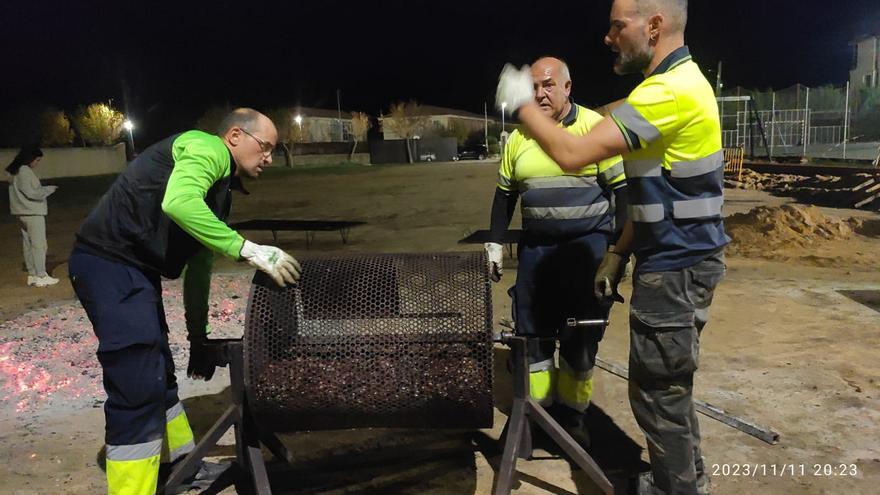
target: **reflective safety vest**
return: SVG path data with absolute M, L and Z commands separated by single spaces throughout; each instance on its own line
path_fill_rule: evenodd
M 611 202 L 611 190 L 626 184 L 622 159 L 618 156 L 589 165 L 574 173 L 566 173 L 543 151 L 535 140 L 517 129 L 511 135 L 505 146 L 499 172 L 497 187 L 505 191 L 515 191 L 521 195 L 522 226 L 525 239 L 551 242 L 557 239 L 573 237 L 596 231 L 610 232 L 614 212 Z M 602 118 L 600 114 L 573 103 L 570 111 L 559 125 L 572 134 L 583 135 L 589 132 Z
M 724 231 L 722 217 L 723 195 L 723 156 L 718 108 L 712 88 L 690 56 L 687 46 L 673 52 L 629 96 L 624 104 L 612 111 L 612 117 L 623 133 L 631 151 L 624 156 L 629 195 L 628 217 L 634 224 L 634 250 L 637 260 L 636 269 L 642 271 L 660 271 L 675 270 L 694 265 L 719 250 L 731 241 Z

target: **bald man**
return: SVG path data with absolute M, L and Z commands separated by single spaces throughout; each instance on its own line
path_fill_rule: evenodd
M 231 191 L 242 177 L 257 177 L 270 164 L 278 134 L 272 121 L 259 112 L 244 108 L 233 111 L 224 120 L 217 136 L 194 130 L 173 136 L 149 147 L 126 168 L 81 226 L 69 262 L 70 281 L 92 324 L 99 343 L 97 353 L 107 397 L 104 407 L 106 424 L 106 468 L 108 493 L 118 495 L 150 495 L 156 492 L 160 462 L 174 462 L 194 449 L 194 438 L 178 394 L 162 299 L 161 277 L 177 279 L 185 269 L 184 298 L 190 354 L 187 376 L 209 380 L 216 366 L 205 351 L 208 300 L 213 253 L 248 262 L 282 285 L 296 281 L 300 270 L 298 262 L 278 248 L 251 243 L 224 224 L 231 208 Z
M 582 420 L 592 397 L 594 364 L 601 332 L 577 331 L 564 335 L 559 334 L 567 318 L 606 318 L 609 307 L 599 304 L 593 293 L 592 282 L 603 255 L 623 223 L 614 213 L 626 211 L 619 203 L 625 195 L 626 184 L 621 158 L 616 156 L 566 172 L 545 154 L 530 135 L 516 129 L 505 144 L 491 215 L 491 242 L 486 244 L 492 279 L 499 282 L 503 271 L 501 242 L 520 196 L 523 232 L 519 245 L 519 262 L 516 283 L 511 293 L 517 333 L 522 335 L 561 338 L 558 364 L 555 356 L 556 342 L 551 339 L 533 342 L 529 350 L 531 396 L 551 412 L 571 436 L 585 448 L 589 447 L 589 436 Z M 543 57 L 533 63 L 531 72 L 536 106 L 563 131 L 579 136 L 586 134 L 603 117 L 571 101 L 571 74 L 565 62 L 555 57 Z
M 698 368 L 701 335 L 707 323 L 715 289 L 725 276 L 724 248 L 730 241 L 723 226 L 723 159 L 720 121 L 714 91 L 685 46 L 688 0 L 614 0 L 605 42 L 617 55 L 613 70 L 619 74 L 641 73 L 645 79 L 631 92 L 626 101 L 583 137 L 561 132 L 533 101 L 529 70 L 506 69 L 499 82 L 497 102 L 517 111 L 524 127 L 561 166 L 569 171 L 610 156 L 623 155 L 628 181 L 629 217 L 622 236 L 606 254 L 593 285 L 598 298 L 611 298 L 616 292 L 624 261 L 636 255 L 630 311 L 629 399 L 635 418 L 645 434 L 653 472 L 641 478 L 640 494 L 707 494 L 711 488 L 702 453 L 699 424 L 693 402 L 694 376 Z

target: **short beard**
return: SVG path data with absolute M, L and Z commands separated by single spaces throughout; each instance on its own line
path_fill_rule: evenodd
M 630 54 L 619 53 L 614 63 L 614 72 L 619 75 L 625 75 L 637 73 L 642 73 L 650 64 L 653 58 L 654 52 L 654 47 L 648 46 L 643 50 L 636 53 Z

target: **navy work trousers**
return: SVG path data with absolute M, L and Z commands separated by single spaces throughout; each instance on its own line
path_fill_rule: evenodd
M 103 371 L 103 382 L 107 397 L 104 407 L 106 423 L 106 444 L 115 446 L 141 444 L 162 439 L 165 431 L 166 411 L 179 402 L 173 360 L 168 341 L 168 329 L 161 297 L 161 280 L 158 274 L 150 275 L 137 268 L 105 259 L 76 248 L 70 257 L 69 268 L 70 279 L 77 296 L 87 313 L 99 342 L 97 356 Z

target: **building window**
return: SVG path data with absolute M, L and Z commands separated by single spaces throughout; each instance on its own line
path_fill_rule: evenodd
M 875 84 L 874 77 L 873 79 L 874 74 L 870 73 L 865 75 L 864 74 L 863 80 L 864 86 L 868 88 L 873 88 Z

